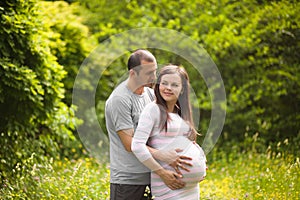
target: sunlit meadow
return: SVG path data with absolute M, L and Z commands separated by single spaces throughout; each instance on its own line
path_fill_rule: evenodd
M 243 155 L 240 155 L 238 159 L 230 161 L 220 160 L 222 161 L 210 164 L 206 179 L 206 180 L 200 183 L 201 199 L 227 199 L 231 200 L 244 199 L 252 199 L 256 200 L 260 199 L 267 200 L 273 199 L 284 200 L 295 200 L 300 199 L 300 195 L 299 191 L 300 185 L 300 178 L 299 174 L 300 164 L 299 158 L 295 158 L 291 156 L 284 158 L 280 156 L 271 159 L 270 155 L 248 153 Z
M 299 174 L 300 164 L 299 158 L 292 156 L 283 156 L 279 154 L 275 155 L 271 153 L 261 154 L 248 152 L 250 153 L 240 154 L 231 159 L 230 156 L 208 164 L 209 167 L 206 179 L 200 183 L 200 191 L 201 199 L 211 200 L 226 199 L 230 200 L 245 199 L 260 199 L 267 200 L 272 199 L 285 200 L 294 200 L 300 199 L 300 195 L 299 191 L 300 185 L 300 178 Z M 21 177 L 16 183 L 8 183 L 1 190 L 1 199 L 8 199 L 97 199 L 104 200 L 109 198 L 109 170 L 107 166 L 99 164 L 92 157 L 78 160 L 70 160 L 66 159 L 54 162 L 50 160 L 47 165 L 33 165 L 31 172 L 31 179 L 26 181 Z

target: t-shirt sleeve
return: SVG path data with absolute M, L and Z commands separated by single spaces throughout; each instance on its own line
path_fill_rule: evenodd
M 116 131 L 124 130 L 133 128 L 133 123 L 131 115 L 131 104 L 130 100 L 120 96 L 116 96 L 111 100 L 111 104 L 110 106 L 112 121 L 115 123 Z

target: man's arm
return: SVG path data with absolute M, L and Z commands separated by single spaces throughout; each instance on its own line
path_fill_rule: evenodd
M 191 171 L 185 166 L 192 166 L 192 164 L 188 161 L 192 160 L 192 158 L 187 156 L 179 155 L 177 154 L 182 151 L 184 150 L 180 149 L 176 149 L 168 151 L 163 151 L 155 149 L 151 147 L 147 146 L 152 156 L 157 160 L 159 160 L 169 164 L 172 168 L 173 167 L 178 174 L 182 174 L 179 169 L 180 168 L 188 172 Z
M 131 152 L 132 152 L 131 147 L 132 139 L 134 131 L 133 129 L 125 129 L 127 130 L 123 130 L 117 131 L 117 132 L 121 140 L 126 151 Z

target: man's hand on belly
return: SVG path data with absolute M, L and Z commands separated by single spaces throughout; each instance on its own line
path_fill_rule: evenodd
M 186 156 L 177 154 L 183 151 L 182 149 L 175 149 L 173 150 L 166 151 L 160 150 L 156 151 L 154 157 L 158 160 L 162 161 L 168 164 L 172 167 L 173 167 L 177 174 L 182 174 L 180 170 L 184 170 L 188 172 L 191 171 L 186 167 L 188 166 L 192 166 L 192 163 L 190 162 L 192 159 L 193 158 Z

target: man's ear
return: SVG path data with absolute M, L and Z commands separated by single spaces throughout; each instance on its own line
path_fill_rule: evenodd
M 129 72 L 129 76 L 134 76 L 136 73 L 136 71 L 132 69 L 130 69 Z

